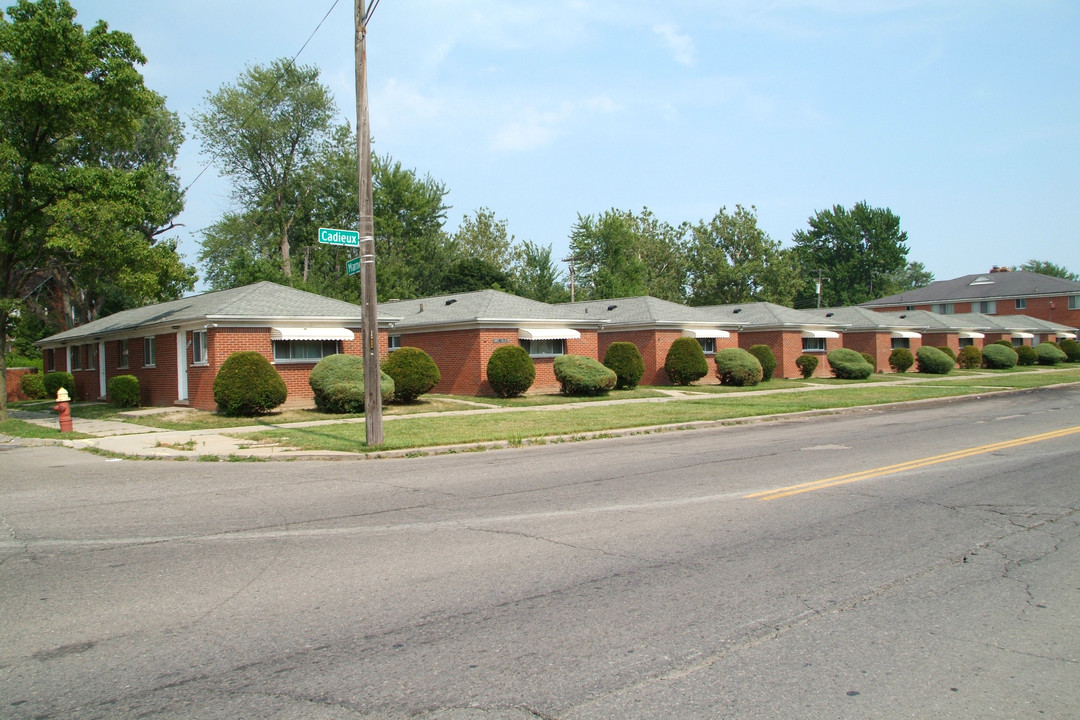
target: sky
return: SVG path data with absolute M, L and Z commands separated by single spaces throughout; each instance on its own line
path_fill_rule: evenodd
M 1080 4 L 1073 0 L 427 0 L 380 0 L 368 26 L 368 80 L 373 149 L 447 186 L 448 232 L 479 208 L 490 208 L 517 239 L 552 246 L 556 259 L 568 255 L 568 237 L 578 216 L 647 208 L 667 223 L 708 221 L 721 208 L 756 206 L 759 226 L 786 247 L 817 211 L 864 201 L 898 214 L 910 247 L 908 260 L 922 262 L 938 281 L 1038 258 L 1080 271 Z M 190 119 L 210 93 L 234 81 L 248 66 L 298 54 L 297 63 L 316 66 L 337 100 L 341 119 L 355 124 L 353 0 L 70 0 L 87 29 L 100 19 L 132 36 L 147 57 L 143 77 L 188 124 L 177 168 L 187 193 L 180 248 L 190 264 L 198 259 L 200 232 L 230 208 L 230 184 L 207 166 Z

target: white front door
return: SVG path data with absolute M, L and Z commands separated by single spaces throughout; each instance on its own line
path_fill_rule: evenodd
M 107 394 L 106 352 L 106 343 L 100 340 L 98 350 L 99 394 L 99 398 L 105 398 Z
M 188 401 L 187 351 L 186 331 L 178 331 L 176 335 L 177 357 L 178 387 L 178 401 Z

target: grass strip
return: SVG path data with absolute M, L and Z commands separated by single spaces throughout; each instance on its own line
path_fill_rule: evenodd
M 0 422 L 0 434 L 16 437 L 38 439 L 58 439 L 63 440 L 92 438 L 93 436 L 82 433 L 75 432 L 61 433 L 58 428 L 45 427 L 38 424 L 12 418 Z

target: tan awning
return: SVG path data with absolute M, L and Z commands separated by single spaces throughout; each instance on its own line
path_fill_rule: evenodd
M 973 331 L 962 331 L 958 333 L 958 338 L 969 339 L 982 339 L 986 336 L 982 333 Z
M 271 331 L 271 339 L 276 340 L 329 340 L 350 341 L 354 340 L 354 333 L 347 328 L 335 327 L 285 327 L 281 328 L 273 327 Z
M 580 333 L 576 330 L 568 328 L 519 328 L 518 333 L 519 339 L 536 340 L 575 339 L 580 339 Z
M 891 334 L 891 338 L 898 339 L 902 338 L 905 339 L 916 339 L 921 338 L 921 334 L 917 332 L 911 331 L 893 331 Z
M 839 338 L 839 334 L 837 332 L 826 330 L 819 330 L 814 329 L 810 330 L 802 330 L 802 338 L 825 338 L 832 339 Z
M 683 337 L 702 338 L 730 338 L 730 332 L 721 329 L 683 329 Z

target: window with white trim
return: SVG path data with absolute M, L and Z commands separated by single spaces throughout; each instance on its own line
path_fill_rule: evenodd
M 1015 309 L 1026 309 L 1026 298 L 1017 298 L 1015 301 Z
M 803 352 L 825 352 L 827 348 L 827 338 L 822 338 L 804 337 L 802 340 L 802 348 Z
M 87 357 L 86 370 L 95 370 L 97 367 L 97 363 L 98 347 L 96 343 L 95 344 L 87 345 Z
M 715 354 L 716 350 L 716 339 L 714 338 L 699 337 L 697 339 L 701 346 L 704 353 L 707 354 Z
M 273 340 L 274 362 L 316 362 L 323 358 L 340 352 L 340 343 L 336 340 Z
M 195 365 L 204 365 L 208 363 L 206 346 L 207 338 L 207 331 L 192 331 L 192 363 Z
M 1080 295 L 1072 295 L 1068 297 L 1068 309 L 1074 310 L 1080 309 Z
M 152 336 L 144 338 L 144 367 L 154 367 L 156 364 L 156 338 Z
M 520 345 L 533 357 L 552 357 L 565 354 L 565 339 L 519 339 Z
M 1025 343 L 1024 338 L 1020 337 L 1012 337 L 1011 340 L 1013 347 L 1022 347 Z
M 127 369 L 129 366 L 130 353 L 129 352 L 129 342 L 127 339 L 117 340 L 117 365 L 118 369 Z
M 401 335 L 389 335 L 388 338 L 388 351 L 392 352 L 393 351 L 402 348 L 401 339 Z
M 901 348 L 906 349 L 910 349 L 910 338 L 891 338 L 891 349 L 897 349 Z
M 959 341 L 959 347 L 962 348 L 974 345 L 974 338 L 960 337 L 958 343 Z

